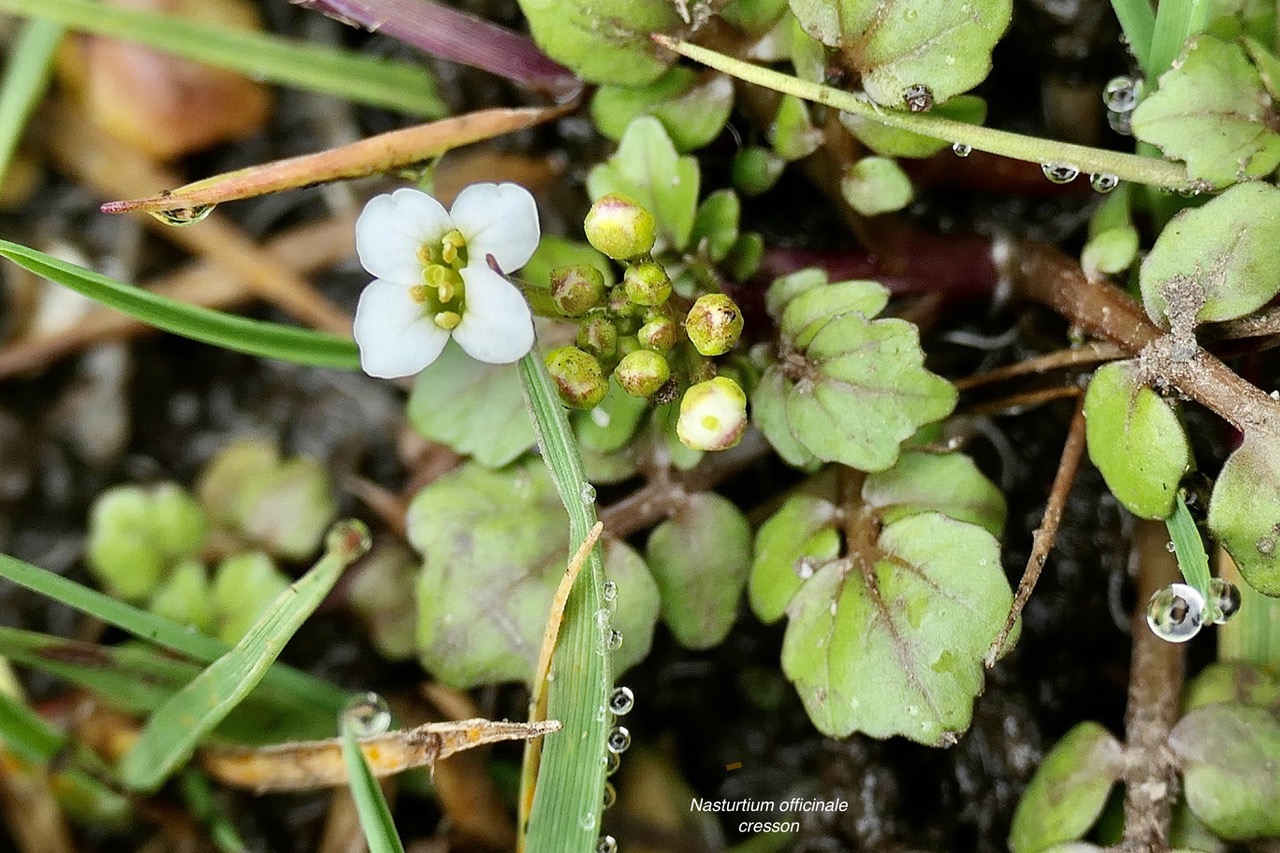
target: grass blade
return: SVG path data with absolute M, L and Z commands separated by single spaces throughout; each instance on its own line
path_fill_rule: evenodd
M 226 644 L 167 619 L 145 611 L 72 581 L 7 555 L 0 554 L 0 576 L 32 591 L 50 598 L 121 629 L 141 639 L 147 640 L 203 663 L 213 663 L 230 649 Z M 315 677 L 279 663 L 266 676 L 263 685 L 287 694 L 303 704 L 308 704 L 336 715 L 347 702 L 347 695 L 333 686 Z
M 1143 71 L 1150 75 L 1150 54 L 1155 31 L 1155 13 L 1149 0 L 1111 0 L 1113 8 L 1130 48 Z
M 180 57 L 246 74 L 256 79 L 335 95 L 360 103 L 429 118 L 444 116 L 448 111 L 436 92 L 434 78 L 422 67 L 240 29 L 197 22 L 155 12 L 134 10 L 92 0 L 0 0 L 0 12 L 49 20 L 75 30 L 136 42 Z
M 1174 547 L 1178 565 L 1187 583 L 1199 592 L 1208 600 L 1209 596 L 1210 571 L 1207 557 L 1201 536 L 1181 493 L 1178 493 L 1173 513 L 1166 521 L 1167 528 Z
M 249 319 L 176 301 L 136 286 L 116 281 L 106 276 L 10 241 L 0 240 L 0 255 L 37 275 L 67 287 L 159 329 L 235 351 L 307 365 L 348 369 L 359 369 L 359 350 L 351 339 L 305 329 Z
M 1146 68 L 1148 75 L 1148 87 L 1155 83 L 1158 76 L 1168 70 L 1181 51 L 1184 43 L 1190 37 L 1203 31 L 1213 4 L 1208 0 L 1160 0 L 1155 16 L 1152 41 Z
M 135 745 L 121 761 L 119 771 L 122 782 L 133 790 L 154 791 L 176 768 L 190 757 L 199 743 L 261 682 L 283 647 L 334 586 L 344 569 L 369 550 L 369 531 L 359 522 L 348 521 L 337 524 L 327 537 L 325 554 L 312 569 L 278 596 L 244 636 L 231 650 L 218 659 L 153 713 Z
M 563 731 L 543 744 L 531 806 L 527 806 L 529 791 L 522 792 L 521 807 L 529 808 L 524 850 L 588 853 L 596 848 L 605 777 L 605 743 L 610 723 L 607 715 L 597 715 L 596 709 L 605 707 L 612 684 L 612 668 L 606 640 L 610 627 L 597 621 L 595 614 L 605 608 L 603 596 L 604 569 L 599 544 L 591 550 L 587 564 L 569 594 L 560 636 L 552 664 L 555 675 L 547 693 L 547 717 L 562 721 Z M 518 363 L 527 403 L 537 429 L 541 451 L 570 518 L 569 533 L 571 551 L 587 538 L 596 521 L 595 503 L 563 405 L 540 355 L 535 349 Z
M 63 35 L 63 28 L 50 21 L 38 20 L 24 25 L 7 59 L 3 81 L 0 85 L 0 184 L 2 184 L 17 145 L 31 113 L 39 102 L 46 88 L 52 69 L 53 60 Z
M 344 719 L 341 726 L 341 750 L 347 768 L 350 788 L 370 853 L 404 853 L 388 804 L 363 754 L 351 725 Z

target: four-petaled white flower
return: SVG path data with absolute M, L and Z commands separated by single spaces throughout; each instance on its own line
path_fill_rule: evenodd
M 534 339 L 531 310 L 518 288 L 489 268 L 489 255 L 504 273 L 515 272 L 527 262 L 538 245 L 540 234 L 536 205 L 529 191 L 515 183 L 470 185 L 459 194 L 449 212 L 427 193 L 407 188 L 372 198 L 356 222 L 356 247 L 362 266 L 376 278 L 361 294 L 353 323 L 364 372 L 379 378 L 396 378 L 416 374 L 437 359 L 451 335 L 472 358 L 489 363 L 515 362 L 531 349 Z

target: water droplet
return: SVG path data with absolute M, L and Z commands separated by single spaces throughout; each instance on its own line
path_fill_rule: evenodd
M 596 827 L 596 818 L 595 814 L 591 812 L 587 812 L 581 817 L 579 824 L 581 829 L 589 831 L 594 831 Z
M 618 847 L 617 843 L 613 836 L 607 835 L 603 835 L 599 839 L 596 846 L 596 853 L 617 853 Z
M 1202 191 L 1195 187 L 1185 187 L 1177 190 L 1177 194 L 1183 198 L 1193 198 L 1200 195 Z
M 1230 620 L 1239 610 L 1241 603 L 1241 595 L 1236 586 L 1229 581 L 1221 578 L 1214 578 L 1210 580 L 1208 591 L 1209 595 L 1206 609 L 1205 620 L 1214 624 L 1223 624 Z
M 618 716 L 624 715 L 630 712 L 634 706 L 634 696 L 633 692 L 630 688 L 623 686 L 618 686 L 611 694 L 609 700 L 609 708 L 612 713 Z
M 1204 608 L 1204 599 L 1198 591 L 1186 584 L 1173 584 L 1153 594 L 1147 606 L 1147 621 L 1153 633 L 1169 642 L 1184 642 L 1195 636 L 1200 630 Z
M 604 629 L 608 627 L 612 620 L 612 615 L 609 609 L 602 607 L 595 612 L 595 619 L 599 628 Z
M 1042 163 L 1042 170 L 1045 176 L 1051 183 L 1060 184 L 1065 184 L 1074 180 L 1079 174 L 1079 169 L 1073 165 L 1053 162 Z
M 1166 551 L 1170 553 L 1176 553 L 1176 547 L 1173 541 L 1166 541 L 1165 547 Z
M 1120 113 L 1128 113 L 1136 108 L 1141 98 L 1142 90 L 1142 82 L 1131 77 L 1122 75 L 1111 79 L 1104 87 L 1102 99 L 1108 110 Z
M 603 585 L 603 597 L 606 602 L 612 602 L 616 600 L 617 596 L 617 584 L 613 581 L 606 581 Z
M 608 714 L 604 705 L 598 706 L 595 718 L 597 722 L 603 722 Z
M 594 486 L 589 483 L 583 483 L 580 495 L 583 504 L 587 505 L 591 505 L 595 503 L 597 494 Z
M 903 100 L 908 110 L 912 112 L 925 112 L 932 108 L 934 101 L 934 96 L 930 89 L 922 84 L 912 84 L 903 91 Z
M 367 737 L 385 733 L 390 727 L 392 716 L 386 700 L 376 692 L 368 692 L 351 697 L 342 712 L 342 724 L 351 728 L 356 737 Z
M 207 218 L 214 209 L 216 205 L 208 204 L 185 208 L 179 208 L 150 212 L 153 217 L 168 225 L 182 227 L 196 224 Z
M 606 782 L 603 789 L 602 810 L 607 810 L 616 803 L 617 796 L 615 787 L 611 782 Z
M 1105 194 L 1114 190 L 1119 185 L 1119 179 L 1115 175 L 1107 173 L 1095 173 L 1090 176 L 1090 184 L 1094 191 Z
M 606 776 L 612 776 L 619 769 L 621 761 L 620 755 L 610 752 L 606 752 L 605 756 Z
M 800 580 L 807 580 L 813 576 L 819 566 L 819 561 L 809 557 L 804 557 L 797 561 L 794 566 L 795 573 Z
M 606 642 L 607 648 L 611 651 L 617 651 L 622 647 L 623 639 L 622 633 L 615 629 L 609 631 Z
M 1125 136 L 1132 136 L 1131 113 L 1118 113 L 1110 110 L 1107 114 L 1108 124 L 1115 133 Z
M 606 743 L 606 747 L 609 752 L 619 755 L 627 750 L 631 743 L 631 736 L 628 729 L 623 726 L 616 726 L 608 732 Z
M 957 156 L 963 158 L 968 157 L 972 151 L 972 146 L 963 143 L 957 142 L 952 145 L 953 153 Z

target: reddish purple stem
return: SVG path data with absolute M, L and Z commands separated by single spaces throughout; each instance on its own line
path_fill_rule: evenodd
M 289 0 L 297 5 L 320 12 L 350 25 L 385 34 L 436 57 L 478 68 L 505 78 L 525 87 L 549 94 L 560 101 L 568 100 L 580 91 L 583 82 L 569 70 L 547 57 L 527 36 L 431 0 Z

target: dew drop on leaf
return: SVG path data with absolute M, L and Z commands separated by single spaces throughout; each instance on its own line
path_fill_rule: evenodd
M 1131 113 L 1124 113 L 1109 111 L 1107 115 L 1108 123 L 1112 130 L 1119 135 L 1128 136 L 1132 136 Z
M 1209 597 L 1206 608 L 1205 619 L 1214 624 L 1223 624 L 1230 620 L 1239 610 L 1241 603 L 1241 594 L 1238 588 L 1229 581 L 1221 578 L 1214 578 L 1210 580 L 1208 589 Z
M 1103 101 L 1108 110 L 1120 113 L 1128 113 L 1136 108 L 1140 100 L 1142 88 L 1141 82 L 1131 77 L 1122 75 L 1112 78 L 1105 86 L 1103 92 Z
M 1105 194 L 1110 192 L 1118 186 L 1119 180 L 1115 175 L 1107 173 L 1096 173 L 1090 176 L 1090 184 L 1094 191 Z
M 617 853 L 618 847 L 617 843 L 613 836 L 609 835 L 604 835 L 599 838 L 596 847 L 596 853 Z
M 168 225 L 182 227 L 196 224 L 207 218 L 214 209 L 215 205 L 209 204 L 185 208 L 179 208 L 150 212 L 153 217 Z
M 634 696 L 633 692 L 630 688 L 623 686 L 618 686 L 611 694 L 609 701 L 609 708 L 612 713 L 618 716 L 624 715 L 630 712 L 634 706 Z
M 386 700 L 376 692 L 368 692 L 352 697 L 342 711 L 342 723 L 351 729 L 357 737 L 367 737 L 385 733 L 390 727 L 392 716 Z
M 934 106 L 934 97 L 932 91 L 926 86 L 922 84 L 912 84 L 903 91 L 903 101 L 910 112 L 926 112 Z
M 606 740 L 606 748 L 611 753 L 619 755 L 628 749 L 631 743 L 631 736 L 628 729 L 623 726 L 616 726 L 608 732 Z
M 1073 165 L 1053 162 L 1042 163 L 1042 170 L 1045 176 L 1051 183 L 1060 184 L 1071 183 L 1079 174 L 1079 169 Z
M 1203 597 L 1195 588 L 1185 584 L 1173 584 L 1156 592 L 1150 599 L 1147 609 L 1147 621 L 1154 634 L 1169 642 L 1186 642 L 1199 632 L 1205 605 Z
M 952 144 L 952 150 L 955 155 L 962 158 L 968 157 L 972 151 L 972 146 L 963 143 L 957 142 Z

